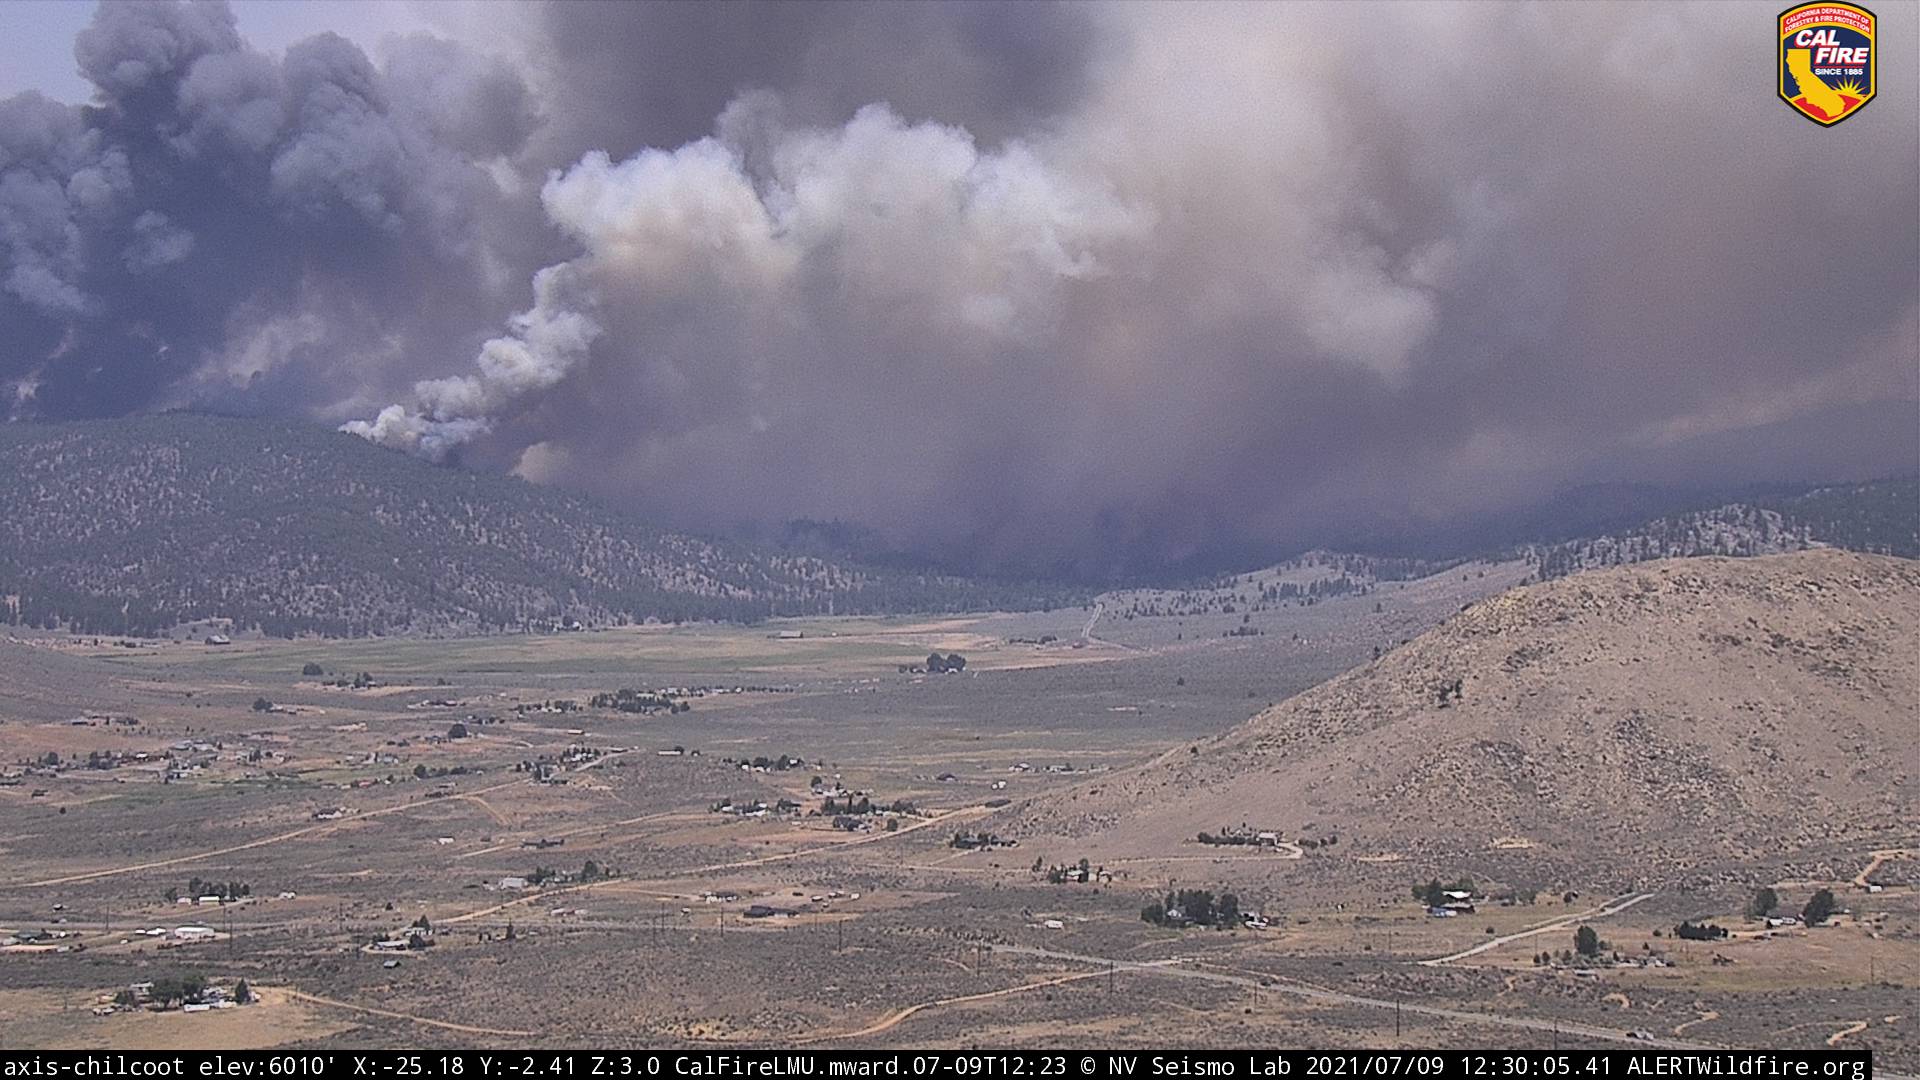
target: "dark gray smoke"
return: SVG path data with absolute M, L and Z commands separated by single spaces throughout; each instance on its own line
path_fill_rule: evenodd
M 804 516 L 866 522 L 906 544 L 987 566 L 1092 570 L 1448 523 L 1586 478 L 1761 480 L 1815 460 L 1838 474 L 1920 468 L 1920 146 L 1914 57 L 1885 54 L 1878 100 L 1840 126 L 1822 130 L 1777 102 L 1764 42 L 1775 12 L 1753 5 L 568 5 L 501 10 L 529 44 L 513 68 L 436 39 L 415 39 L 378 70 L 337 38 L 301 44 L 281 64 L 245 50 L 221 8 L 108 7 L 77 48 L 101 105 L 81 112 L 22 97 L 0 107 L 7 374 L 24 381 L 21 415 L 112 412 L 226 398 L 333 419 L 388 445 L 599 491 L 677 525 L 718 528 Z M 1886 42 L 1914 41 L 1912 9 L 1882 12 Z
M 0 405 L 20 417 L 107 415 L 193 402 L 316 413 L 353 409 L 408 385 L 415 374 L 460 363 L 524 288 L 528 214 L 514 209 L 485 167 L 518 151 L 535 127 L 535 104 L 516 72 L 442 40 L 399 42 L 385 71 L 340 36 L 324 35 L 296 44 L 279 60 L 247 48 L 224 4 L 106 3 L 73 46 L 81 71 L 97 89 L 93 103 L 77 109 L 26 93 L 0 103 L 0 251 L 6 270 L 0 300 L 0 382 L 15 392 Z
M 743 92 L 777 92 L 789 122 L 837 126 L 864 105 L 883 102 L 911 121 L 934 120 L 963 127 L 987 142 L 1020 135 L 1073 106 L 1090 88 L 1091 66 L 1115 40 L 1107 20 L 1094 5 L 1030 0 L 984 0 L 953 4 L 896 2 L 790 3 L 783 0 L 720 0 L 704 3 L 585 3 L 545 0 L 522 9 L 527 64 L 551 105 L 551 121 L 538 143 L 546 164 L 565 166 L 595 148 L 619 160 L 648 147 L 676 147 L 711 133 L 715 118 Z

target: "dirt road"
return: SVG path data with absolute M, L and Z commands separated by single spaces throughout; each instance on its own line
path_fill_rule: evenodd
M 879 1034 L 891 1029 L 915 1014 L 938 1007 L 982 1001 L 1100 977 L 1107 973 L 1096 971 L 1063 976 L 996 990 L 929 1001 L 906 1007 L 873 1024 L 859 1030 L 797 1039 L 795 1045 L 807 1045 L 822 1042 L 858 1038 Z M 1163 965 L 1173 961 L 1158 961 Z
M 840 851 L 850 848 L 908 835 L 919 830 L 961 818 L 976 816 L 986 811 L 984 805 L 957 809 L 891 832 L 876 832 L 860 838 L 771 855 L 649 874 L 648 880 L 669 880 L 725 870 L 747 868 Z M 446 924 L 466 923 L 514 907 L 547 900 L 566 893 L 579 892 L 626 882 L 626 878 L 611 878 L 606 880 L 542 890 L 442 920 Z
M 568 838 L 595 831 L 604 831 L 676 816 L 684 816 L 687 812 L 683 810 L 673 810 L 652 813 L 615 821 L 600 822 L 542 834 L 548 838 Z M 517 849 L 523 846 L 523 841 L 515 840 L 453 855 L 454 862 L 510 849 Z
M 1915 853 L 1908 849 L 1883 849 L 1870 852 L 1871 860 L 1852 881 L 1853 885 L 1865 889 L 1870 883 L 1870 876 L 1886 862 L 1898 858 L 1912 858 Z
M 289 998 L 320 1005 L 397 1019 L 460 1033 L 516 1038 L 532 1038 L 540 1033 L 532 1031 L 493 1028 L 455 1023 L 323 997 L 288 988 L 274 988 Z
M 328 832 L 374 818 L 435 805 L 435 799 L 406 803 L 352 815 L 239 844 L 183 856 L 19 883 L 0 883 L 0 888 L 34 888 L 66 884 L 186 864 L 272 845 L 314 834 Z M 512 780 L 459 796 L 469 799 L 508 787 L 532 782 L 528 780 Z
M 1654 893 L 1641 893 L 1613 899 L 1606 904 L 1575 914 L 1561 917 L 1519 932 L 1493 938 L 1468 949 L 1442 957 L 1419 961 L 1422 966 L 1441 966 L 1488 951 L 1514 941 L 1563 929 L 1581 921 L 1606 917 L 1625 910 L 1653 897 Z
M 995 945 L 996 954 L 1022 955 L 1095 965 L 1118 972 L 1149 973 L 1228 984 L 1325 1003 L 1400 1011 L 1471 1025 L 1481 1025 L 1548 1034 L 1557 1032 L 1585 1038 L 1687 1050 L 1718 1050 L 1722 1047 L 1667 1038 L 1632 1039 L 1627 1031 L 1502 1014 L 1476 1012 L 1368 997 L 1278 980 L 1203 969 L 1176 961 L 1141 962 L 1106 958 L 1026 946 Z

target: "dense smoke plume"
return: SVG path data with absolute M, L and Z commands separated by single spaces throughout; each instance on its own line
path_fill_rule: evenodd
M 343 38 L 322 34 L 271 58 L 246 46 L 224 4 L 105 4 L 73 45 L 77 63 L 96 90 L 92 103 L 76 108 L 27 93 L 0 102 L 0 371 L 17 417 L 109 415 L 168 406 L 207 405 L 313 413 L 360 407 L 449 359 L 439 353 L 447 339 L 471 341 L 523 289 L 535 219 L 504 194 L 486 166 L 516 152 L 536 128 L 536 106 L 518 73 L 450 42 L 426 38 L 397 42 L 384 69 Z
M 424 455 L 596 490 L 672 524 L 715 529 L 805 517 L 860 521 L 920 549 L 986 566 L 1097 571 L 1442 523 L 1588 478 L 1717 481 L 1911 471 L 1920 461 L 1920 174 L 1914 57 L 1884 55 L 1879 99 L 1842 126 L 1821 130 L 1773 100 L 1766 7 L 1719 5 L 560 5 L 510 9 L 521 53 L 498 59 L 436 37 L 394 42 L 378 67 L 342 38 L 317 37 L 274 59 L 247 49 L 223 7 L 112 4 L 75 45 L 97 101 L 77 109 L 26 95 L 0 104 L 0 369 L 22 418 L 115 413 L 191 403 L 301 413 Z M 1911 9 L 1887 10 L 1884 40 L 1913 42 Z

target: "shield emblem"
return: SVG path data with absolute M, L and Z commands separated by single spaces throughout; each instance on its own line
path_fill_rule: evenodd
M 1863 7 L 1834 0 L 1825 0 L 1793 7 L 1779 14 L 1778 96 L 1798 113 L 1821 125 L 1830 127 L 1855 114 L 1875 96 L 1877 80 L 1876 16 Z

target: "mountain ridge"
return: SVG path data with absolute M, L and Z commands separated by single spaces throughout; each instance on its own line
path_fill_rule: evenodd
M 769 616 L 1043 606 L 1066 599 L 1061 591 L 875 568 L 661 530 L 592 499 L 519 480 L 435 467 L 349 435 L 305 424 L 167 413 L 134 419 L 0 425 L 0 621 L 104 634 L 163 635 L 186 623 L 220 619 L 271 635 L 457 634 L 687 619 L 755 620 Z
M 498 633 L 652 620 L 755 620 L 772 616 L 1035 608 L 1086 603 L 1096 586 L 1083 582 L 1012 582 L 970 578 L 888 547 L 877 533 L 843 522 L 795 522 L 761 541 L 702 537 L 668 531 L 590 497 L 505 476 L 434 466 L 315 424 L 175 412 L 127 419 L 0 425 L 0 622 L 94 634 L 163 635 L 209 621 L 277 636 Z M 1629 520 L 1628 508 L 1678 507 L 1665 515 L 1567 540 L 1490 549 L 1503 558 L 1531 558 L 1541 577 L 1674 555 L 1754 555 L 1825 545 L 1920 556 L 1920 478 L 1868 483 L 1748 492 L 1742 499 L 1701 507 L 1707 493 L 1604 490 L 1562 506 L 1570 521 Z M 1293 559 L 1328 558 L 1367 578 L 1394 579 L 1458 564 L 1467 558 L 1315 551 Z M 1238 573 L 1190 579 L 1190 588 L 1219 590 L 1247 575 Z

